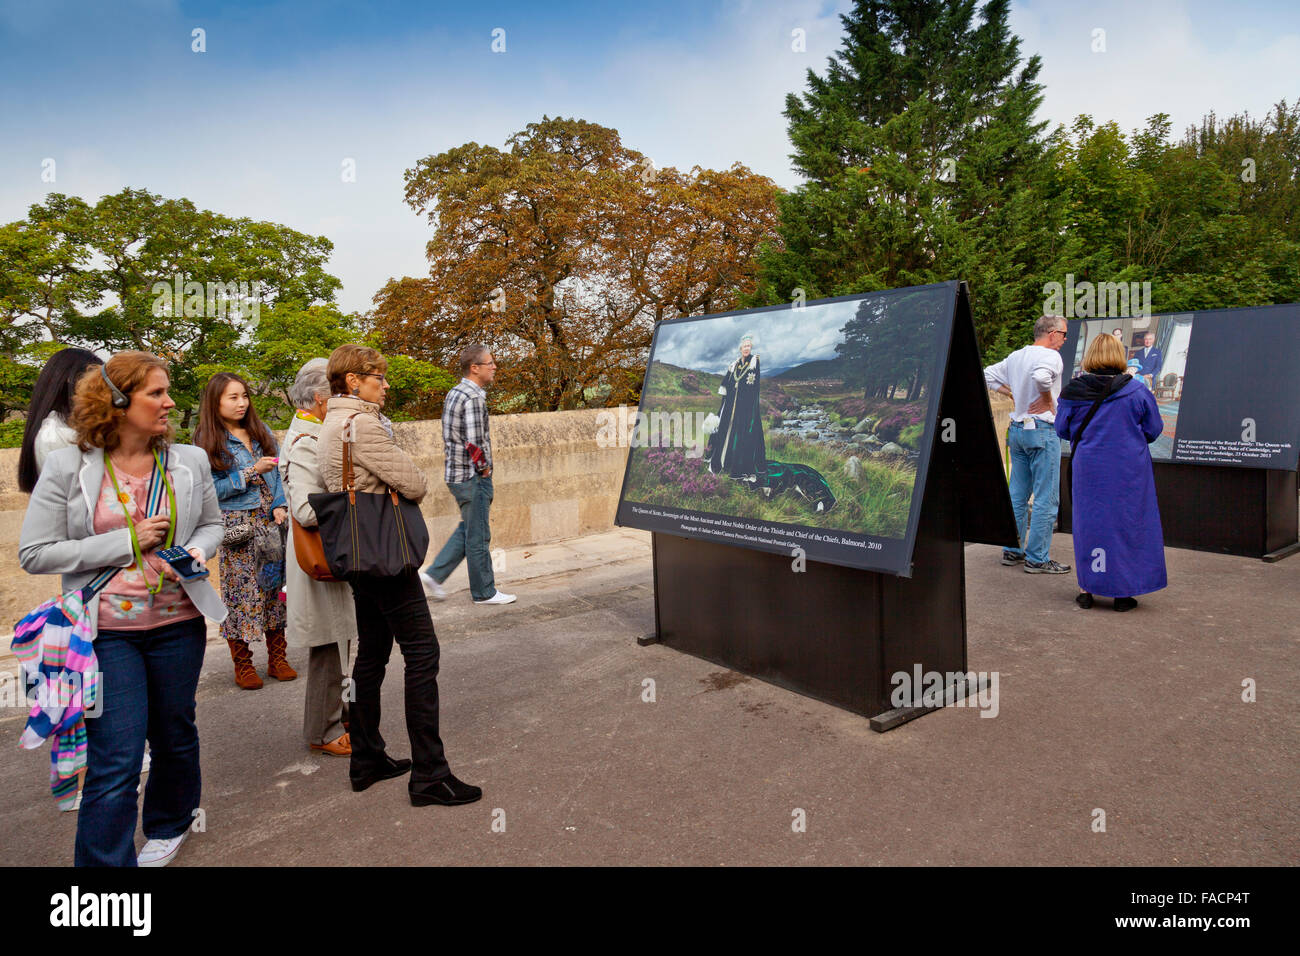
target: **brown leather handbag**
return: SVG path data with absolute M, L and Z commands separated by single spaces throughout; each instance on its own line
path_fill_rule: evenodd
M 303 572 L 316 581 L 335 582 L 339 580 L 331 572 L 325 556 L 323 544 L 318 530 L 305 528 L 290 514 L 294 550 L 296 559 Z M 300 433 L 293 439 L 285 453 L 287 459 L 289 451 L 299 438 L 304 436 Z

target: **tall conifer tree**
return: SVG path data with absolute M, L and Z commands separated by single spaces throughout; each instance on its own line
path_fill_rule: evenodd
M 824 77 L 809 70 L 806 93 L 786 98 L 793 165 L 808 181 L 780 199 L 782 246 L 764 250 L 757 302 L 789 301 L 798 287 L 810 298 L 956 279 L 970 280 L 983 337 L 1010 323 L 1031 323 L 1040 305 L 1042 281 L 1034 264 L 1050 260 L 1054 232 L 1039 184 L 1045 175 L 1044 124 L 1032 120 L 1041 99 L 1038 56 L 1021 63 L 1020 43 L 1007 26 L 1009 0 L 990 0 L 979 10 L 976 0 L 858 0 L 853 11 L 842 18 L 846 33 L 841 50 L 829 60 Z

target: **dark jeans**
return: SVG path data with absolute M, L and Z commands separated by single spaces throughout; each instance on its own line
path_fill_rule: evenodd
M 490 553 L 490 536 L 489 513 L 493 495 L 493 485 L 490 477 L 475 476 L 468 481 L 446 484 L 460 508 L 461 521 L 425 572 L 440 584 L 447 579 L 463 559 L 467 559 L 471 594 L 473 600 L 487 600 L 496 593 L 496 589 Z
M 199 806 L 201 783 L 195 695 L 206 646 L 206 629 L 203 617 L 144 631 L 100 630 L 93 644 L 101 675 L 102 713 L 87 720 L 87 768 L 75 840 L 75 866 L 137 866 L 134 839 L 137 816 L 137 791 L 146 736 L 151 748 L 151 769 L 144 789 L 143 828 L 146 839 L 167 839 L 178 836 L 191 827 L 193 811 Z
M 427 601 L 417 575 L 413 572 L 387 578 L 359 578 L 352 582 L 358 630 L 358 646 L 352 673 L 356 699 L 350 705 L 351 772 L 359 777 L 377 768 L 383 761 L 386 745 L 380 730 L 381 690 L 394 639 L 399 645 L 404 661 L 405 714 L 413 764 L 410 782 L 411 788 L 446 777 L 450 772 L 439 733 L 439 702 L 437 680 L 440 652 Z

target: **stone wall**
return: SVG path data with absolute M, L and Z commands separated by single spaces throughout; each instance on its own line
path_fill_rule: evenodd
M 492 547 L 513 547 L 559 540 L 612 528 L 628 449 L 597 447 L 597 410 L 493 416 L 492 425 L 495 466 L 493 478 L 495 497 L 491 513 Z M 58 592 L 58 576 L 31 576 L 22 571 L 17 562 L 17 548 L 27 498 L 16 486 L 18 449 L 0 449 L 0 633 L 11 633 L 13 625 L 28 611 Z M 440 421 L 399 423 L 395 427 L 398 442 L 430 478 L 431 491 L 422 506 L 431 534 L 430 559 L 460 520 L 454 501 L 442 480 L 443 459 Z M 1012 402 L 1004 397 L 990 394 L 1001 455 L 1005 461 L 1005 439 Z M 216 581 L 216 559 L 209 564 Z
M 492 547 L 512 547 L 567 538 L 612 528 L 628 449 L 597 447 L 597 409 L 565 412 L 494 416 L 491 423 L 495 463 L 493 478 L 495 497 L 491 513 Z M 27 498 L 16 486 L 18 449 L 0 449 L 0 633 L 9 633 L 21 616 L 59 591 L 59 576 L 31 576 L 18 566 L 17 549 Z M 455 503 L 444 483 L 441 426 L 437 420 L 396 424 L 397 441 L 429 477 L 431 489 L 422 506 L 431 534 L 430 559 L 460 520 Z M 209 563 L 215 580 L 216 560 Z

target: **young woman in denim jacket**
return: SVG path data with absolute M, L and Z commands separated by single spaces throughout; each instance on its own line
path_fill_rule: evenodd
M 269 676 L 285 682 L 298 676 L 286 659 L 286 607 L 278 598 L 280 581 L 259 580 L 257 536 L 269 532 L 278 535 L 287 518 L 287 501 L 277 463 L 278 447 L 271 432 L 259 418 L 251 402 L 246 382 L 234 373 L 219 373 L 209 380 L 202 396 L 195 444 L 207 451 L 225 528 L 252 529 L 252 535 L 242 542 L 223 545 L 220 554 L 220 579 L 222 595 L 230 612 L 222 626 L 222 635 L 227 641 L 235 666 L 236 684 L 243 689 L 258 689 L 264 685 L 253 667 L 251 645 L 266 636 Z

